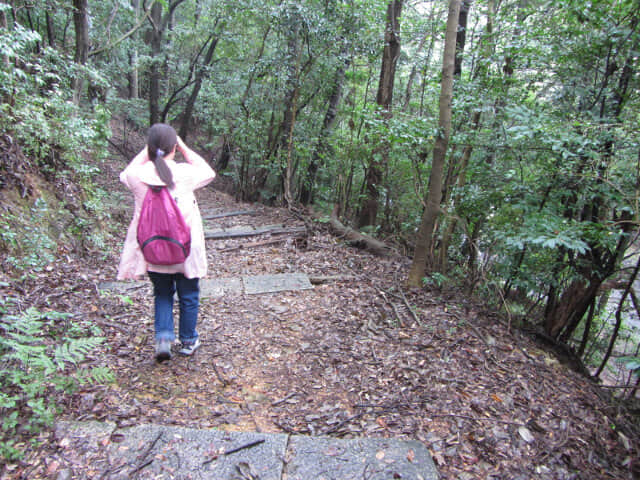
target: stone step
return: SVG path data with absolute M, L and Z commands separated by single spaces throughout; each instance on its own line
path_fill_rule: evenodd
M 223 278 L 205 278 L 200 281 L 201 298 L 215 298 L 234 294 L 239 295 L 243 293 L 250 295 L 272 293 L 284 291 L 297 291 L 314 288 L 306 274 L 298 273 L 290 273 L 288 274 L 271 274 Z M 98 290 L 111 291 L 125 295 L 143 288 L 151 289 L 151 283 L 147 281 L 137 281 L 133 282 L 103 282 L 98 285 Z
M 241 479 L 246 480 L 360 480 L 364 479 L 387 480 L 435 480 L 439 478 L 435 465 L 426 447 L 421 442 L 392 439 L 365 438 L 345 439 L 291 435 L 281 433 L 233 432 L 212 429 L 197 429 L 146 424 L 133 427 L 117 428 L 115 424 L 99 422 L 59 422 L 56 426 L 56 437 L 59 444 L 69 450 L 80 444 L 93 450 L 84 453 L 93 456 L 99 452 L 102 457 L 108 457 L 109 470 L 102 477 L 114 480 L 131 478 L 168 479 L 206 478 L 221 480 Z

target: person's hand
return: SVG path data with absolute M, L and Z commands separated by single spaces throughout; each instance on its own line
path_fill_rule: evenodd
M 187 147 L 186 146 L 186 145 L 180 137 L 181 136 L 177 136 L 177 143 L 178 149 L 184 156 Z

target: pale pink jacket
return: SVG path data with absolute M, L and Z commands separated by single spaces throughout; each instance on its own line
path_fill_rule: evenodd
M 135 157 L 120 175 L 120 179 L 133 193 L 135 202 L 133 218 L 129 226 L 118 269 L 117 278 L 121 280 L 138 278 L 150 271 L 164 273 L 182 273 L 188 278 L 203 278 L 207 272 L 207 262 L 203 224 L 201 216 L 194 193 L 196 189 L 203 187 L 213 180 L 216 174 L 201 156 L 191 149 L 185 148 L 183 155 L 187 163 L 180 163 L 166 159 L 167 164 L 173 174 L 174 186 L 170 191 L 183 215 L 186 222 L 191 228 L 191 253 L 183 264 L 173 265 L 154 265 L 146 262 L 137 241 L 137 228 L 142 204 L 149 185 L 165 185 L 158 175 L 155 166 L 149 159 L 146 147 Z

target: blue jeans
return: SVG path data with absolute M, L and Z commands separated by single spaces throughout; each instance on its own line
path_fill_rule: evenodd
M 177 289 L 179 300 L 179 338 L 182 343 L 189 343 L 195 341 L 198 337 L 196 328 L 199 306 L 199 278 L 187 279 L 182 273 L 171 274 L 152 272 L 147 272 L 153 284 L 155 303 L 155 340 L 167 340 L 171 341 L 175 340 L 173 312 L 174 295 Z

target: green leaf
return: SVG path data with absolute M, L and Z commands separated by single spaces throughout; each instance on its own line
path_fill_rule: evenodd
M 633 371 L 640 370 L 640 357 L 630 356 L 626 356 L 624 357 L 620 357 L 616 359 L 616 363 L 623 364 L 628 370 Z

